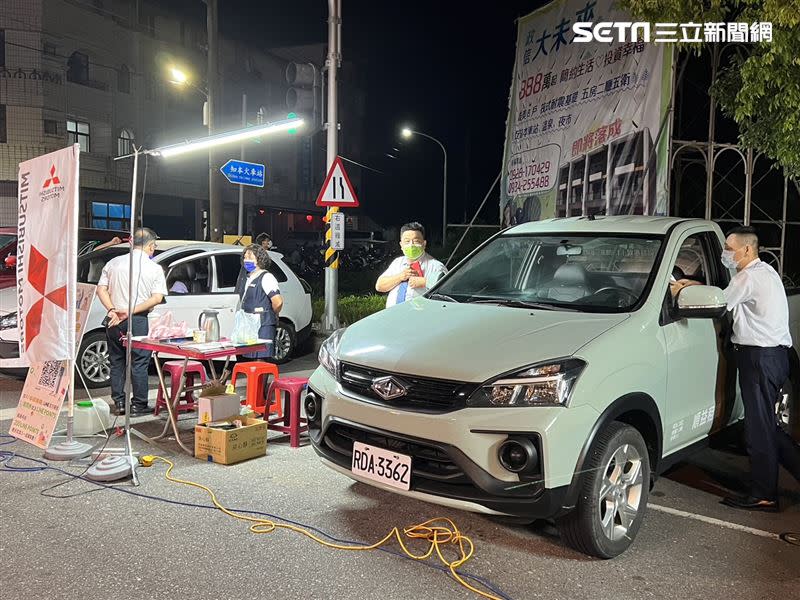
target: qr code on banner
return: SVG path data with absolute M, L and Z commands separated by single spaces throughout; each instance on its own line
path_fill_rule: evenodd
M 45 387 L 50 389 L 54 389 L 58 386 L 62 370 L 60 361 L 51 361 L 43 363 L 43 365 L 39 380 L 39 386 Z

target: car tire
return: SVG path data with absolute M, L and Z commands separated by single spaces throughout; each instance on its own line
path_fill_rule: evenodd
M 800 383 L 800 362 L 794 349 L 790 349 L 790 366 L 791 370 L 789 379 L 782 385 L 776 405 L 776 415 L 779 426 L 783 428 L 796 442 L 800 443 L 800 411 L 798 405 L 797 395 L 795 391 Z
M 296 348 L 296 340 L 297 338 L 295 330 L 292 324 L 284 320 L 280 320 L 276 328 L 274 344 L 274 349 L 272 361 L 276 364 L 284 364 L 290 360 Z
M 80 371 L 76 376 L 76 384 L 81 385 L 81 377 L 89 389 L 96 389 L 110 386 L 110 362 L 107 339 L 105 330 L 91 332 L 83 336 L 76 363 L 76 371 Z
M 556 521 L 561 537 L 568 545 L 582 553 L 606 559 L 617 556 L 626 550 L 634 540 L 643 520 L 650 488 L 650 465 L 647 447 L 640 433 L 631 426 L 614 421 L 601 431 L 593 445 L 580 483 L 580 493 L 576 508 Z

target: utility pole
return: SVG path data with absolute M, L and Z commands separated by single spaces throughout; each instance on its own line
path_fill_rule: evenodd
M 205 0 L 207 7 L 207 33 L 208 71 L 207 75 L 208 89 L 208 136 L 213 135 L 217 110 L 216 103 L 220 99 L 219 88 L 218 50 L 218 0 Z M 209 205 L 208 228 L 210 241 L 222 241 L 222 220 L 223 214 L 218 177 L 216 173 L 217 167 L 216 154 L 213 150 L 209 150 Z
M 239 184 L 239 195 L 238 218 L 237 234 L 240 238 L 243 234 L 244 204 L 244 185 Z M 242 127 L 243 129 L 247 127 L 247 97 L 244 92 L 242 95 Z M 240 158 L 243 162 L 245 159 L 245 146 L 243 141 L 241 147 L 240 154 Z
M 328 0 L 329 9 L 328 32 L 328 55 L 326 63 L 328 79 L 327 150 L 327 164 L 326 173 L 330 170 L 338 154 L 338 117 L 337 70 L 341 62 L 341 0 Z M 331 216 L 340 209 L 336 207 L 328 207 L 327 212 L 325 287 L 325 309 L 322 327 L 324 331 L 331 332 L 339 327 L 338 314 L 338 253 L 330 248 L 331 236 Z

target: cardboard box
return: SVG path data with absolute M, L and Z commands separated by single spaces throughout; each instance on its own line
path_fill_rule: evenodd
M 265 455 L 267 439 L 267 425 L 266 421 L 248 416 L 236 416 L 223 420 L 230 423 L 238 419 L 242 421 L 243 427 L 227 430 L 201 425 L 195 426 L 195 458 L 228 465 L 252 458 Z
M 241 400 L 238 394 L 225 394 L 221 395 L 205 397 L 200 397 L 198 401 L 198 423 L 203 424 L 216 421 L 220 421 L 240 414 L 241 406 Z

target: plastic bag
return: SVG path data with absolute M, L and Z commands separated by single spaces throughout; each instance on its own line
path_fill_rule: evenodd
M 162 312 L 158 312 L 154 310 L 148 316 L 148 337 L 152 339 L 158 339 L 184 337 L 191 335 L 191 331 L 185 321 L 174 323 L 171 311 Z
M 254 344 L 258 339 L 258 334 L 261 323 L 261 318 L 259 314 L 249 313 L 242 310 L 238 310 L 235 315 L 234 325 L 231 337 L 231 341 L 236 344 Z

